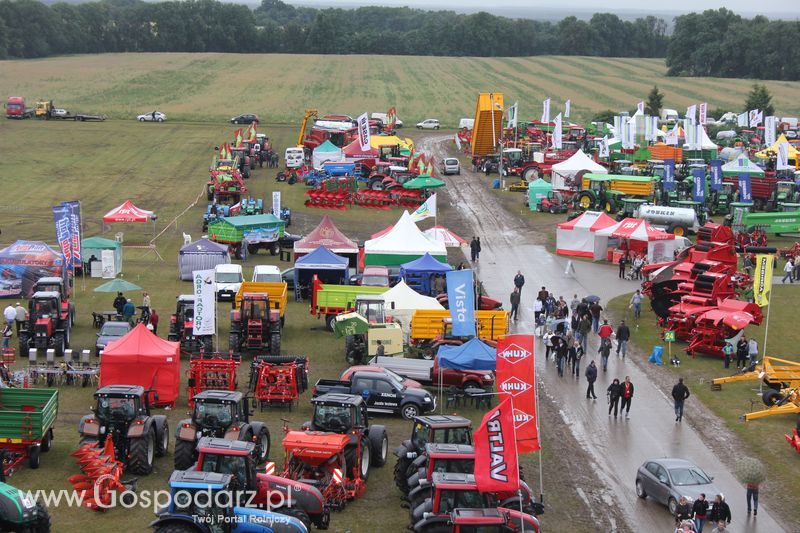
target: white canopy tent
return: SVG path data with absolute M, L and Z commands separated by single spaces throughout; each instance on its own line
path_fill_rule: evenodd
M 597 163 L 588 156 L 580 149 L 568 159 L 552 166 L 552 174 L 551 183 L 554 190 L 568 188 L 566 181 L 575 177 L 582 170 L 592 173 L 597 173 L 608 174 L 608 169 Z
M 435 298 L 418 294 L 402 280 L 382 295 L 385 303 L 386 313 L 399 323 L 403 332 L 405 342 L 407 342 L 410 331 L 412 316 L 415 310 L 423 309 L 426 310 L 442 310 L 444 308 Z
M 608 238 L 596 238 L 595 232 L 616 225 L 616 221 L 603 212 L 587 211 L 571 221 L 557 224 L 556 244 L 557 254 L 570 256 L 591 258 L 595 260 L 605 259 L 607 251 Z
M 366 240 L 364 248 L 365 257 L 364 264 L 369 265 L 398 266 L 421 257 L 427 253 L 439 261 L 446 262 L 447 258 L 447 250 L 443 243 L 432 240 L 425 236 L 412 220 L 409 214 L 406 210 L 397 223 L 387 232 L 374 239 Z

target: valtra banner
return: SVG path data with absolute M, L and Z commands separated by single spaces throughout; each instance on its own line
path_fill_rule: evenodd
M 518 490 L 520 486 L 517 451 L 515 444 L 515 433 L 511 398 L 507 398 L 485 415 L 480 425 L 474 432 L 475 461 L 474 470 L 475 479 L 479 492 L 509 492 Z

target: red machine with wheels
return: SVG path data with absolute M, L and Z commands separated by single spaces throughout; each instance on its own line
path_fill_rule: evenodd
M 250 389 L 253 393 L 253 397 L 259 402 L 262 409 L 267 406 L 286 406 L 291 407 L 299 398 L 300 394 L 307 390 L 308 384 L 308 361 L 306 357 L 283 356 L 261 356 L 255 358 L 251 366 Z
M 190 367 L 188 371 L 188 405 L 193 408 L 193 397 L 200 392 L 208 390 L 223 390 L 232 391 L 236 390 L 238 384 L 237 373 L 239 362 L 228 356 L 216 354 L 194 357 L 190 361 Z

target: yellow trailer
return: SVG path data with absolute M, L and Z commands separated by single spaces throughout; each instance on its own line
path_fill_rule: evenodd
M 412 316 L 411 325 L 411 341 L 423 341 L 443 337 L 451 328 L 452 322 L 449 310 L 416 310 Z M 509 312 L 505 310 L 479 310 L 475 312 L 478 338 L 485 340 L 498 340 L 508 334 L 509 328 Z
M 629 196 L 646 197 L 652 197 L 654 190 L 654 186 L 656 178 L 653 176 L 634 176 L 610 174 L 600 174 L 588 173 L 583 175 L 581 190 L 597 189 L 599 183 L 602 183 L 606 190 L 617 191 Z M 594 188 L 592 185 L 593 181 L 595 184 Z
M 477 100 L 471 142 L 471 150 L 472 156 L 483 156 L 495 153 L 502 134 L 502 120 L 504 109 L 504 98 L 503 93 L 480 93 Z
M 244 293 L 269 294 L 270 308 L 279 310 L 281 318 L 283 319 L 288 302 L 287 282 L 249 282 L 245 281 L 241 285 L 234 299 L 233 308 L 238 309 Z
M 800 363 L 773 357 L 765 356 L 761 365 L 756 365 L 752 371 L 739 373 L 727 377 L 714 379 L 711 384 L 712 390 L 720 390 L 722 384 L 743 381 L 756 381 L 761 380 L 765 385 L 761 400 L 768 408 L 748 413 L 743 416 L 744 420 L 748 421 L 779 414 L 795 414 L 800 413 Z

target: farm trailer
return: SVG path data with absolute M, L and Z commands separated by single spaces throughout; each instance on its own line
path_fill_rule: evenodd
M 30 468 L 37 469 L 40 463 L 40 453 L 50 451 L 53 435 L 53 426 L 58 413 L 58 391 L 43 389 L 18 389 L 6 388 L 0 390 L 0 449 L 4 455 L 3 466 L 3 475 L 7 476 L 13 473 L 21 462 L 27 458 Z

